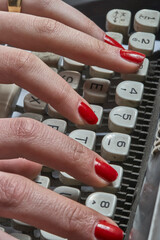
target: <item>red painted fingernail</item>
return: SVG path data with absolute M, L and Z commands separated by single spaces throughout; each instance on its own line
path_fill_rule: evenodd
M 145 57 L 145 55 L 141 53 L 133 51 L 127 50 L 125 50 L 121 49 L 120 52 L 121 57 L 128 61 L 139 64 L 142 64 Z
M 118 175 L 117 171 L 108 164 L 101 160 L 96 158 L 95 163 L 95 170 L 97 174 L 98 175 L 105 180 L 109 182 L 112 182 L 116 180 L 118 176 Z
M 108 223 L 104 220 L 100 220 L 95 229 L 95 236 L 97 239 L 98 240 L 122 240 L 124 236 L 123 231 L 118 227 Z
M 81 117 L 89 124 L 96 124 L 98 120 L 97 116 L 95 114 L 91 108 L 86 104 L 83 102 L 81 102 L 78 108 L 78 111 Z
M 124 49 L 122 45 L 112 38 L 106 34 L 105 34 L 104 38 L 104 42 L 105 42 L 110 45 L 120 48 Z

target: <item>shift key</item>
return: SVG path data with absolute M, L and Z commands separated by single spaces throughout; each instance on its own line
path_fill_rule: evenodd
M 10 117 L 14 109 L 18 98 L 20 93 L 21 89 L 20 87 L 14 84 L 0 84 L 0 118 L 3 118 Z

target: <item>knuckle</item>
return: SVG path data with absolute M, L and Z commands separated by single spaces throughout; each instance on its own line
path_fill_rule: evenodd
M 3 60 L 7 70 L 9 74 L 11 74 L 16 75 L 14 74 L 21 70 L 23 71 L 27 69 L 24 68 L 31 68 L 29 67 L 33 65 L 31 64 L 34 60 L 31 59 L 35 57 L 30 53 L 26 51 L 16 49 L 16 53 L 15 55 L 15 51 L 9 51 L 4 54 L 4 56 Z
M 32 119 L 26 118 L 16 118 L 18 119 L 13 119 L 13 120 L 10 125 L 11 130 L 16 137 L 21 138 L 21 140 L 24 138 L 30 139 L 35 137 L 35 136 L 39 130 L 39 123 L 36 121 Z
M 95 42 L 94 45 L 94 49 L 98 52 L 96 53 L 101 54 L 105 52 L 106 52 L 106 48 L 107 50 L 106 45 L 103 41 L 97 40 L 93 42 Z
M 6 174 L 7 173 L 0 173 L 0 206 L 3 208 L 14 207 L 19 206 L 25 197 L 25 192 L 26 186 L 25 182 L 21 180 L 15 176 Z
M 75 144 L 73 144 L 72 153 L 72 157 L 73 161 L 76 165 L 79 164 L 80 164 L 81 168 L 83 167 L 82 164 L 82 163 L 87 156 L 88 156 L 87 149 L 85 146 L 79 143 L 75 142 Z
M 44 18 L 34 17 L 33 22 L 33 26 L 35 30 L 38 34 L 49 34 L 57 32 L 57 31 L 60 27 L 60 23 L 59 23 L 56 21 L 48 18 Z
M 59 90 L 57 98 L 57 106 L 61 107 L 61 104 L 63 107 L 64 103 L 69 102 L 71 98 L 69 97 L 72 95 L 71 91 L 72 93 L 72 88 L 70 86 L 67 82 L 64 82 L 64 84 L 61 84 L 61 88 L 59 88 Z
M 50 5 L 53 5 L 57 3 L 59 1 L 57 0 L 51 0 L 53 1 L 49 0 L 40 0 L 40 3 L 39 4 L 45 9 L 50 7 Z
M 90 212 L 86 207 L 84 208 L 80 207 L 80 205 L 76 205 L 76 204 L 71 206 L 68 212 L 67 221 L 66 227 L 68 236 L 73 236 L 74 238 L 72 239 L 75 239 L 74 235 L 75 236 L 77 236 L 77 232 L 78 234 L 83 231 L 82 235 L 81 236 L 85 238 L 87 237 L 85 236 L 89 234 L 87 233 L 92 231 L 92 226 L 94 226 L 95 220 L 95 215 L 92 210 Z M 90 223 L 86 225 L 86 221 Z
M 78 230 L 81 230 L 82 226 L 81 226 L 83 222 L 82 214 L 83 214 L 81 210 L 81 208 L 79 208 L 79 207 L 75 205 L 74 208 L 72 205 L 72 209 L 71 207 L 68 214 L 67 222 L 68 220 L 68 232 L 73 234 L 74 232 L 78 232 Z
M 86 24 L 85 25 L 87 33 L 94 33 L 96 29 L 95 25 L 93 21 L 89 19 L 86 19 Z

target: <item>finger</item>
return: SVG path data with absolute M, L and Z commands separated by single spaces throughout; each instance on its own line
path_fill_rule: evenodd
M 5 240 L 17 240 L 17 239 L 10 235 L 2 231 L 0 231 L 0 239 Z
M 0 171 L 11 173 L 12 173 L 24 176 L 28 178 L 32 179 L 36 178 L 39 173 L 40 173 L 42 166 L 40 164 L 32 162 L 22 158 L 20 158 L 18 159 L 0 160 Z
M 8 174 L 0 172 L 0 212 L 3 217 L 11 218 L 15 218 L 51 233 L 61 236 L 68 239 L 73 240 L 110 239 L 122 240 L 123 236 L 123 232 L 117 227 L 113 221 L 102 215 L 72 200 L 66 198 L 52 191 L 39 186 L 39 185 L 34 183 L 29 180 L 24 178 L 17 175 Z M 105 231 L 102 227 L 102 224 L 105 228 Z
M 64 25 L 56 21 L 46 18 L 37 17 L 30 15 L 11 13 L 1 12 L 0 15 L 0 22 L 1 20 L 0 31 L 4 33 L 0 36 L 0 40 L 9 44 L 10 45 L 32 50 L 39 51 L 44 51 L 53 52 L 63 56 L 69 57 L 73 59 L 84 63 L 88 65 L 96 65 L 100 67 L 107 68 L 111 69 L 118 72 L 124 72 L 128 73 L 137 71 L 139 67 L 142 63 L 144 59 L 144 55 L 140 54 L 130 51 L 129 52 L 109 45 L 86 34 L 74 29 Z M 12 26 L 14 21 L 14 27 Z
M 58 0 L 33 0 L 23 0 L 22 3 L 22 13 L 32 14 L 33 15 L 50 18 L 58 21 L 64 24 L 81 31 L 91 35 L 92 36 L 103 41 L 105 32 L 101 29 L 92 21 L 83 14 L 74 8 L 62 1 Z M 4 11 L 8 11 L 7 0 L 1 0 L 2 2 L 0 8 L 0 10 Z
M 101 186 L 107 185 L 107 181 L 108 182 L 114 181 L 117 177 L 117 172 L 110 166 L 97 154 L 93 152 L 81 144 L 65 135 L 37 121 L 31 119 L 23 118 L 19 118 L 15 119 L 1 119 L 0 122 L 0 145 L 1 155 L 1 159 L 7 159 L 21 157 L 28 159 L 60 171 L 64 171 L 71 175 L 82 182 L 86 183 L 90 185 Z M 10 140 L 8 143 L 8 136 L 10 136 Z
M 81 125 L 85 123 L 96 124 L 98 119 L 94 113 L 88 105 L 88 103 L 73 90 L 69 84 L 50 68 L 46 65 L 39 59 L 28 52 L 12 48 L 0 46 L 0 65 L 1 83 L 15 83 L 23 88 L 27 90 L 39 98 L 47 103 L 49 103 L 60 113 L 68 119 L 76 123 Z

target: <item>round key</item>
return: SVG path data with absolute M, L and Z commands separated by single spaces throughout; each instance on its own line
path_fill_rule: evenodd
M 115 40 L 119 43 L 122 44 L 123 42 L 123 35 L 121 33 L 115 32 L 106 32 L 107 35 Z
M 28 235 L 20 233 L 11 233 L 11 235 L 17 239 L 22 240 L 32 240 L 32 238 Z
M 65 118 L 57 111 L 49 104 L 47 105 L 48 107 L 48 111 L 47 112 L 50 117 L 55 118 L 59 118 L 57 119 L 61 118 L 59 119 L 63 118 L 61 119 Z
M 117 105 L 124 106 L 137 107 L 139 106 L 142 99 L 144 89 L 144 85 L 142 83 L 133 81 L 123 81 L 117 86 L 116 91 L 115 102 L 116 100 Z
M 114 132 L 118 132 L 130 134 L 134 130 L 136 123 L 138 113 L 137 109 L 129 107 L 122 106 L 118 106 L 118 107 L 113 108 L 110 113 L 109 116 L 108 126 L 110 130 Z
M 62 238 L 58 236 L 47 232 L 42 230 L 40 230 L 41 239 L 46 240 L 68 240 L 66 239 Z
M 90 66 L 89 70 L 89 74 L 92 78 L 96 77 L 97 78 L 102 78 L 111 79 L 114 75 L 114 71 L 102 68 L 95 66 Z
M 108 89 L 109 91 L 110 82 L 109 80 L 100 78 L 91 78 L 86 80 L 83 86 L 83 95 L 86 100 L 90 103 L 97 104 L 104 103 L 106 101 L 107 97 Z
M 132 50 L 140 52 L 146 55 L 147 56 L 151 56 L 153 52 L 154 48 L 155 40 L 155 35 L 151 33 L 141 32 L 138 32 L 134 33 L 130 36 L 129 41 L 129 49 Z
M 63 63 L 62 67 L 66 70 L 83 71 L 81 70 L 83 70 L 85 65 L 84 64 L 68 58 L 64 57 L 63 59 Z
M 106 134 L 102 140 L 101 147 L 101 156 L 108 161 L 123 161 L 127 158 L 129 151 L 131 142 L 131 138 L 129 135 L 115 132 L 114 133 L 110 133 Z
M 82 75 L 78 72 L 76 71 L 71 71 L 67 70 L 69 71 L 63 71 L 58 74 L 65 80 L 67 81 L 65 82 L 69 82 L 68 83 L 73 89 L 77 90 L 80 82 L 81 76 Z
M 5 231 L 5 229 L 1 227 L 0 226 L 0 231 L 6 232 Z
M 101 188 L 96 188 L 95 187 L 96 191 L 101 191 L 110 193 L 114 193 L 113 194 L 120 190 L 123 174 L 123 168 L 121 166 L 110 164 L 113 168 L 117 171 L 118 175 L 117 179 L 111 183 L 108 183 L 110 184 L 106 186 Z
M 42 122 L 43 120 L 43 115 L 36 113 L 27 112 L 22 114 L 18 117 L 24 117 L 29 118 Z
M 81 184 L 81 182 L 80 182 L 70 175 L 64 172 L 60 172 L 59 176 L 59 180 L 65 185 L 72 186 L 80 186 Z
M 124 35 L 125 36 L 127 36 L 130 28 L 131 18 L 131 12 L 127 10 L 117 9 L 113 9 L 108 12 L 106 16 L 106 29 L 109 31 L 118 32 Z
M 50 184 L 50 178 L 47 178 L 49 177 L 38 175 L 40 176 L 37 176 L 34 180 L 34 182 L 46 188 L 49 188 Z
M 38 57 L 44 62 L 48 65 L 52 67 L 58 68 L 56 67 L 58 67 L 58 63 L 60 59 L 60 56 L 56 54 L 48 52 L 32 52 L 32 54 L 36 55 Z
M 83 145 L 87 147 L 92 150 L 94 150 L 95 146 L 96 138 L 96 133 L 92 131 L 88 130 L 78 129 L 73 131 L 69 134 L 69 138 L 70 137 L 77 141 Z
M 113 218 L 115 212 L 117 201 L 117 197 L 114 195 L 109 193 L 98 192 L 90 194 L 86 200 L 86 206 L 93 209 L 98 212 L 108 217 Z
M 134 21 L 134 27 L 135 31 L 143 32 L 147 32 L 156 34 L 159 29 L 160 17 L 160 15 L 159 11 L 152 10 L 148 9 L 143 9 L 139 11 L 138 11 L 135 16 Z
M 92 109 L 98 118 L 98 122 L 97 123 L 92 125 L 90 124 L 86 124 L 82 126 L 83 125 L 76 125 L 77 127 L 83 129 L 81 128 L 94 131 L 97 131 L 100 126 L 101 126 L 103 115 L 103 107 L 96 105 L 92 105 L 92 104 L 90 105 Z
M 121 78 L 125 80 L 132 80 L 136 81 L 143 82 L 145 81 L 148 73 L 149 65 L 149 60 L 146 58 L 145 58 L 142 64 L 139 69 L 136 73 L 122 74 L 121 73 Z
M 45 113 L 46 103 L 35 96 L 29 93 L 29 94 L 26 95 L 24 99 L 24 111 L 27 112 L 32 112 L 40 114 L 44 114 Z
M 43 123 L 51 127 L 52 128 L 53 128 L 60 132 L 65 133 L 66 131 L 67 126 L 67 122 L 64 120 L 60 119 L 56 119 L 50 118 L 52 119 L 47 119 L 43 121 Z
M 54 191 L 59 194 L 64 196 L 73 200 L 78 201 L 80 198 L 81 193 L 79 189 L 67 186 L 60 186 L 56 188 L 55 187 Z

